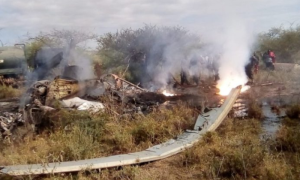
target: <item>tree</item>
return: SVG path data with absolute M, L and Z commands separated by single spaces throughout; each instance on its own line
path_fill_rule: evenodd
M 34 37 L 30 37 L 27 39 L 29 39 L 26 44 L 26 54 L 28 62 L 28 63 L 31 67 L 33 66 L 33 62 L 37 52 L 38 51 L 43 47 L 62 48 L 66 48 L 68 52 L 71 49 L 75 49 L 73 48 L 78 47 L 79 44 L 84 42 L 88 40 L 95 39 L 97 35 L 91 34 L 89 34 L 74 30 L 57 30 L 55 29 L 49 32 L 40 32 L 40 34 Z
M 175 61 L 184 61 L 187 56 L 191 53 L 193 49 L 201 47 L 199 37 L 189 33 L 184 29 L 180 27 L 160 27 L 148 25 L 143 26 L 145 27 L 134 30 L 130 29 L 126 29 L 113 33 L 108 33 L 97 39 L 99 54 L 102 58 L 104 68 L 109 69 L 113 72 L 123 76 L 126 71 L 126 78 L 136 83 L 141 82 L 150 82 L 158 72 L 160 70 L 170 64 Z
M 300 26 L 296 26 L 298 27 L 291 27 L 287 29 L 279 28 L 273 28 L 268 31 L 268 32 L 260 34 L 259 39 L 259 46 L 260 51 L 264 52 L 268 50 L 268 49 L 272 49 L 276 54 L 278 62 L 295 63 L 299 63 L 300 61 Z

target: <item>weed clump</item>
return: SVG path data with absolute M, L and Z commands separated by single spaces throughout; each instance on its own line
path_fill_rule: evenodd
M 21 95 L 22 91 L 21 89 L 16 89 L 10 86 L 1 86 L 0 84 L 0 99 L 9 98 L 11 98 L 16 97 Z
M 293 105 L 288 108 L 287 107 L 286 114 L 287 116 L 292 119 L 300 119 L 300 105 L 298 104 L 294 105 Z
M 300 136 L 300 130 L 299 132 L 300 125 L 298 121 L 292 120 L 288 118 L 285 118 L 283 122 L 283 126 L 281 127 L 277 133 L 275 145 L 275 150 L 280 152 L 283 151 L 287 152 L 300 153 L 300 140 L 299 142 Z
M 187 171 L 197 175 L 197 179 L 283 179 L 287 177 L 289 170 L 286 164 L 283 164 L 281 158 L 273 156 L 267 152 L 265 146 L 261 143 L 259 135 L 261 131 L 260 122 L 254 119 L 238 120 L 227 119 L 216 132 L 210 132 L 204 135 L 200 142 L 194 147 L 186 151 L 180 156 L 179 167 L 183 167 L 187 169 Z M 192 170 L 197 169 L 197 172 Z M 279 173 L 276 171 L 282 171 Z
M 248 105 L 248 117 L 250 118 L 261 119 L 263 117 L 263 113 L 261 108 L 257 102 L 251 101 Z

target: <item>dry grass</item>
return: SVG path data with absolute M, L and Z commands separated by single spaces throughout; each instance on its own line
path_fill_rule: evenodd
M 142 150 L 154 145 L 175 137 L 186 129 L 192 127 L 194 123 L 193 110 L 182 105 L 171 110 L 165 109 L 154 112 L 146 116 L 136 114 L 132 117 L 119 119 L 113 117 L 106 113 L 101 113 L 90 115 L 86 112 L 70 111 L 62 110 L 51 116 L 50 121 L 51 128 L 45 128 L 42 132 L 34 138 L 26 137 L 23 142 L 17 143 L 10 142 L 9 139 L 0 141 L 3 145 L 0 150 L 0 164 L 2 165 L 57 162 L 84 159 L 131 152 Z
M 248 104 L 248 111 L 247 109 L 248 117 L 250 118 L 261 119 L 263 116 L 262 108 L 260 106 L 256 101 L 252 100 L 250 100 L 250 102 Z
M 280 151 L 289 152 L 293 152 L 300 153 L 300 140 L 299 142 L 300 137 L 300 133 L 299 128 L 300 128 L 300 124 L 299 120 L 294 120 L 287 118 L 285 118 L 283 122 L 283 125 L 278 132 L 277 135 L 275 146 L 275 150 Z
M 66 179 L 70 180 L 75 179 L 83 180 L 94 179 L 114 179 L 118 180 L 125 179 L 145 180 L 160 179 L 260 179 L 265 180 L 299 179 L 300 170 L 299 169 L 300 161 L 299 157 L 300 147 L 299 141 L 300 135 L 300 123 L 297 121 L 286 119 L 283 126 L 278 134 L 275 142 L 270 145 L 261 141 L 260 137 L 261 129 L 260 120 L 250 119 L 239 120 L 235 119 L 227 119 L 216 132 L 210 132 L 204 135 L 200 142 L 192 148 L 185 151 L 179 155 L 159 161 L 140 166 L 127 166 L 120 168 L 103 169 L 100 174 L 98 171 L 84 171 L 77 173 L 43 176 L 38 176 L 37 179 Z M 134 140 L 136 137 L 141 138 L 141 135 L 134 135 L 138 130 L 143 129 L 144 124 L 139 126 L 132 126 L 130 137 Z M 138 144 L 132 139 L 131 144 L 140 148 L 144 145 Z M 151 133 L 146 133 L 150 140 L 147 140 L 149 144 L 153 141 Z M 164 130 L 161 129 L 157 132 L 164 134 Z M 164 112 L 165 117 L 171 116 Z M 151 120 L 148 125 L 153 132 L 150 124 Z M 288 148 L 278 148 L 286 146 Z M 152 116 L 156 117 L 154 113 Z
M 255 76 L 255 82 L 257 83 L 261 83 L 272 82 L 288 84 L 291 83 L 300 83 L 299 76 L 300 72 L 298 70 L 288 71 L 290 72 L 284 71 L 276 71 L 278 70 L 272 71 L 264 70 L 260 70 L 258 74 L 256 75 Z
M 266 180 L 299 179 L 300 168 L 300 121 L 286 118 L 277 134 L 276 140 L 268 143 L 261 140 L 261 121 L 254 119 L 227 119 L 216 132 L 207 133 L 196 146 L 168 159 L 140 166 L 127 166 L 120 168 L 103 169 L 100 173 L 96 171 L 84 171 L 77 173 L 31 177 L 24 177 L 31 179 L 77 179 L 81 180 L 94 179 L 134 179 L 138 180 L 145 179 L 259 179 Z M 137 151 L 145 149 L 153 145 L 174 137 L 194 124 L 193 111 L 182 105 L 170 110 L 166 109 L 157 110 L 145 117 L 138 114 L 117 118 L 106 113 L 100 113 L 93 115 L 84 112 L 70 111 L 63 110 L 50 117 L 53 123 L 52 128 L 46 129 L 34 139 L 26 138 L 22 144 L 9 143 L 8 140 L 0 140 L 0 165 L 12 164 L 43 163 L 83 159 Z M 260 108 L 254 103 L 254 115 Z M 288 109 L 292 112 L 293 107 Z
M 181 154 L 163 162 L 156 162 L 140 168 L 135 179 L 264 179 L 274 180 L 291 179 L 298 179 L 299 171 L 295 163 L 291 163 L 289 157 L 285 156 L 282 152 L 276 151 L 270 151 L 269 145 L 263 143 L 260 138 L 261 128 L 260 121 L 254 119 L 236 120 L 229 119 L 215 132 L 207 133 L 197 145 Z
M 187 168 L 198 169 L 200 173 L 196 176 L 201 179 L 230 178 L 234 177 L 239 178 L 243 178 L 251 176 L 255 176 L 254 172 L 264 155 L 264 149 L 260 147 L 260 141 L 258 137 L 260 129 L 260 124 L 258 121 L 249 119 L 250 120 L 238 120 L 236 121 L 230 120 L 220 129 L 219 133 L 209 133 L 205 135 L 201 141 L 196 147 L 185 152 L 182 156 L 182 166 Z
M 282 179 L 297 179 L 297 173 L 292 169 L 295 169 L 281 152 L 269 151 L 267 146 L 260 141 L 261 126 L 260 121 L 254 119 L 238 120 L 227 119 L 223 125 L 219 128 L 217 132 L 213 132 L 207 133 L 197 145 L 192 148 L 187 150 L 181 154 L 168 159 L 137 167 L 133 166 L 129 166 L 119 170 L 105 170 L 100 174 L 96 173 L 100 179 L 134 179 L 138 180 L 143 179 L 267 179 L 271 180 Z M 84 176 L 86 178 L 91 176 Z
M 17 89 L 13 88 L 10 86 L 1 86 L 0 84 L 0 99 L 9 98 L 11 98 L 21 96 L 21 95 L 23 92 L 23 90 L 21 89 Z

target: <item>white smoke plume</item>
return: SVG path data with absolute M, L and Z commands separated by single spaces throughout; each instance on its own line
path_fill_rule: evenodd
M 221 34 L 215 37 L 219 37 L 217 41 L 213 42 L 218 46 L 216 47 L 221 47 L 221 54 L 219 62 L 219 73 L 220 79 L 217 86 L 220 88 L 220 94 L 225 95 L 229 93 L 231 89 L 239 85 L 243 85 L 247 83 L 248 79 L 245 73 L 245 66 L 249 61 L 250 57 L 252 54 L 251 50 L 253 49 L 253 45 L 255 41 L 255 36 L 250 25 L 236 18 L 226 21 L 226 24 L 222 28 Z
M 172 42 L 165 48 L 163 56 L 165 60 L 158 69 L 154 70 L 153 66 L 149 66 L 148 71 L 154 71 L 154 82 L 161 86 L 166 86 L 171 74 L 177 73 L 183 70 L 190 76 L 198 76 L 202 80 L 209 76 L 213 76 L 213 72 L 218 68 L 219 75 L 220 79 L 217 86 L 220 90 L 220 94 L 225 95 L 229 93 L 231 89 L 239 85 L 243 85 L 247 83 L 248 79 L 245 73 L 245 66 L 249 61 L 255 40 L 256 39 L 251 22 L 239 17 L 232 15 L 232 12 L 227 11 L 223 12 L 218 12 L 219 19 L 216 19 L 208 24 L 206 24 L 206 31 L 202 31 L 199 33 L 200 39 L 193 39 L 185 38 L 176 42 Z M 197 44 L 197 43 L 202 45 L 198 47 L 190 49 L 186 47 Z

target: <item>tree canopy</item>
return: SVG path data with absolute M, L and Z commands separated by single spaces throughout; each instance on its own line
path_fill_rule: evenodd
M 269 49 L 273 50 L 276 54 L 277 58 L 276 58 L 278 62 L 295 63 L 300 63 L 300 26 L 296 26 L 298 27 L 291 27 L 287 29 L 281 28 L 273 28 L 269 30 L 269 31 L 265 33 L 261 33 L 259 36 L 259 49 L 264 52 L 268 50 Z
M 99 52 L 103 60 L 103 67 L 112 71 L 119 71 L 121 70 L 126 71 L 128 66 L 128 70 L 126 77 L 135 82 L 147 81 L 151 79 L 155 72 L 154 69 L 157 69 L 165 63 L 170 63 L 170 61 L 178 59 L 184 61 L 186 57 L 193 49 L 200 47 L 200 38 L 190 33 L 186 30 L 180 27 L 161 27 L 146 25 L 144 27 L 136 30 L 126 29 L 113 33 L 108 33 L 98 39 Z

